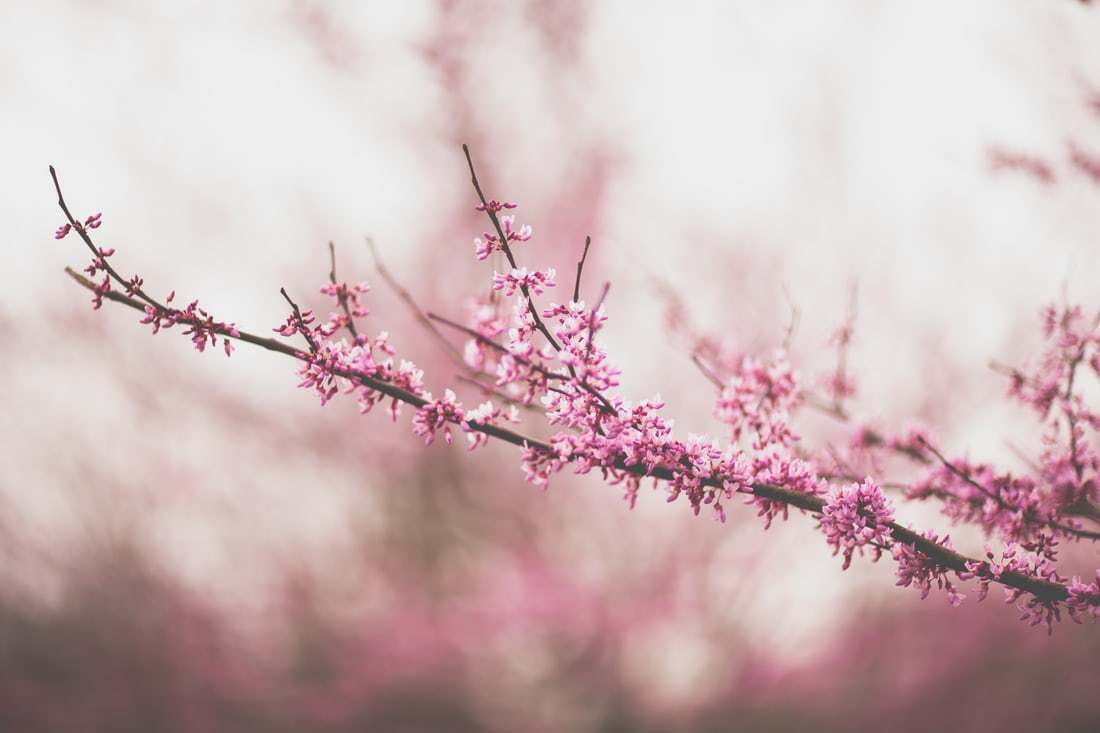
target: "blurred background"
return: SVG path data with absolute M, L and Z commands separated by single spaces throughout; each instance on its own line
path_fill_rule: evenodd
M 1062 298 L 1100 307 L 1100 9 L 1081 2 L 521 2 L 8 2 L 0 3 L 0 207 L 7 228 L 0 306 L 0 726 L 3 731 L 415 731 L 1100 730 L 1100 631 L 1063 623 L 1051 637 L 1023 626 L 998 595 L 951 610 L 942 598 L 894 588 L 891 564 L 857 563 L 845 574 L 806 516 L 764 532 L 746 509 L 722 525 L 646 490 L 634 512 L 598 478 L 564 475 L 543 494 L 523 482 L 515 451 L 498 445 L 468 457 L 460 446 L 423 448 L 407 427 L 338 400 L 323 408 L 296 386 L 292 362 L 260 350 L 199 354 L 174 333 L 152 339 L 134 312 L 108 304 L 98 313 L 61 269 L 87 263 L 75 239 L 52 239 L 61 220 L 46 167 L 55 164 L 74 214 L 105 213 L 97 241 L 117 248 L 116 267 L 142 275 L 150 292 L 200 299 L 216 316 L 262 334 L 286 317 L 279 286 L 319 310 L 333 240 L 342 277 L 371 282 L 369 332 L 387 329 L 437 393 L 454 381 L 454 367 L 375 272 L 363 238 L 372 237 L 388 267 L 425 308 L 460 317 L 468 296 L 485 292 L 489 270 L 473 258 L 472 238 L 484 230 L 459 146 L 469 142 L 489 196 L 520 202 L 519 219 L 535 227 L 523 261 L 571 273 L 586 234 L 594 237 L 584 288 L 612 281 L 606 344 L 624 370 L 623 396 L 664 396 L 681 432 L 721 433 L 711 414 L 714 391 L 689 361 L 691 344 L 667 327 L 669 311 L 733 351 L 766 352 L 779 344 L 796 308 L 793 362 L 808 377 L 829 369 L 835 354 L 825 343 L 858 291 L 856 334 L 849 359 L 860 389 L 851 412 L 882 427 L 929 426 L 951 452 L 1013 465 L 1040 449 L 1033 424 L 1009 402 L 989 359 L 1018 363 L 1039 348 L 1038 307 Z M 835 424 L 811 415 L 798 425 L 811 445 L 844 438 Z M 943 531 L 951 526 L 930 507 L 904 507 L 901 518 Z M 1081 547 L 1078 572 L 1092 573 L 1097 553 Z M 978 552 L 983 538 L 960 533 L 957 545 Z

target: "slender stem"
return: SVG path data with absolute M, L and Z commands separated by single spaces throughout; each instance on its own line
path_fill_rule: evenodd
M 383 280 L 406 306 L 416 319 L 442 346 L 453 362 L 460 366 L 465 370 L 469 369 L 459 350 L 451 343 L 427 316 L 407 289 L 393 276 L 385 265 L 378 252 L 373 239 L 367 236 L 366 242 L 374 262 L 376 271 Z
M 922 437 L 918 436 L 918 440 L 935 455 L 945 467 L 952 473 L 968 484 L 978 489 L 981 493 L 994 501 L 1003 509 L 1010 511 L 1016 511 L 1015 507 L 1009 506 L 1002 497 L 989 491 L 965 472 L 961 470 L 949 461 L 927 441 Z M 1070 535 L 1095 540 L 1100 540 L 1100 533 L 1076 528 L 1054 521 L 1046 521 L 1041 523 Z M 1025 516 L 1034 519 L 1034 513 L 1026 510 Z M 947 494 L 956 498 L 951 494 Z
M 517 262 L 508 244 L 507 239 L 495 211 L 490 206 L 484 195 L 477 177 L 468 146 L 463 143 L 462 148 L 467 161 L 472 183 L 485 211 L 493 225 L 500 240 L 501 249 L 505 254 L 512 268 L 517 268 Z M 528 311 L 532 317 L 535 328 L 541 332 L 553 348 L 557 351 L 561 351 L 561 347 L 552 335 L 539 315 L 528 288 L 525 284 L 520 284 L 521 291 L 527 301 Z M 594 396 L 600 404 L 601 411 L 610 414 L 617 414 L 615 408 L 603 394 L 577 379 L 576 369 L 571 365 L 565 365 L 571 377 L 579 386 L 583 390 Z
M 783 285 L 783 292 L 791 312 L 790 319 L 784 334 L 782 344 L 783 350 L 789 350 L 798 327 L 800 320 L 801 312 L 791 296 L 785 284 Z
M 486 213 L 494 227 L 499 238 L 500 246 L 507 258 L 511 267 L 516 270 L 518 266 L 496 213 L 489 207 L 489 203 L 483 193 L 477 177 L 468 146 L 464 143 L 462 146 L 470 172 L 472 183 Z M 533 302 L 532 297 L 526 284 L 521 284 L 521 291 L 527 301 L 528 310 L 532 317 L 535 326 L 543 335 L 556 351 L 561 351 L 560 346 L 543 322 Z
M 427 311 L 426 318 L 466 334 L 484 345 L 504 354 L 510 354 L 506 348 L 489 338 L 484 336 L 473 329 L 462 325 L 443 316 Z M 541 374 L 548 380 L 568 380 L 569 376 L 552 371 L 538 364 L 518 355 L 510 355 L 519 363 Z
M 491 395 L 496 397 L 506 404 L 516 406 L 517 408 L 530 410 L 534 406 L 524 404 L 523 402 L 477 379 L 461 374 L 455 374 L 455 380 L 465 383 L 477 389 L 485 395 Z
M 850 417 L 846 411 L 841 407 L 838 408 L 834 402 L 824 400 L 813 393 L 806 391 L 802 391 L 802 398 L 808 406 L 827 416 L 831 417 L 840 422 L 845 423 L 849 422 Z
M 336 267 L 335 248 L 334 244 L 331 240 L 328 244 L 330 255 L 331 267 L 329 276 L 331 284 L 337 287 L 337 296 L 339 304 L 347 318 L 347 329 L 358 344 L 359 336 L 354 322 L 353 315 L 348 304 L 348 297 L 346 289 L 341 290 L 336 277 Z
M 416 319 L 442 346 L 448 357 L 463 372 L 455 376 L 459 380 L 477 386 L 484 394 L 492 394 L 507 403 L 528 411 L 538 412 L 536 407 L 515 399 L 483 381 L 493 377 L 470 366 L 456 347 L 444 335 L 420 307 L 408 289 L 403 286 L 388 270 L 377 251 L 373 238 L 367 237 L 366 242 L 373 258 L 377 272 L 383 280 L 407 307 Z
M 50 164 L 49 170 L 58 198 L 58 203 L 71 227 L 79 236 L 96 258 L 102 262 L 103 267 L 112 279 L 123 288 L 128 288 L 131 284 L 121 277 L 109 262 L 107 257 L 101 256 L 98 249 L 87 232 L 87 228 L 79 223 L 74 217 L 70 211 L 63 195 L 55 168 Z M 131 289 L 138 298 L 161 313 L 167 313 L 170 309 L 147 294 L 139 287 Z
M 447 318 L 428 311 L 426 317 L 453 329 L 463 332 L 481 343 L 501 353 L 509 354 L 519 363 L 537 372 L 549 381 L 568 381 L 573 383 L 583 390 L 594 396 L 598 400 L 600 409 L 607 414 L 616 414 L 615 409 L 600 392 L 578 379 L 570 366 L 571 376 L 555 372 L 525 358 L 511 353 L 503 346 L 472 329 L 457 323 Z M 573 396 L 561 390 L 551 390 L 567 396 Z
M 582 380 L 582 387 L 588 389 L 587 378 L 588 380 L 587 365 L 591 358 L 591 353 L 593 345 L 594 325 L 598 312 L 607 296 L 610 288 L 610 282 L 605 282 L 600 295 L 595 305 L 590 312 L 588 322 L 586 348 L 585 357 L 586 371 Z M 596 393 L 600 398 L 603 395 Z
M 952 463 L 929 442 L 922 436 L 917 435 L 917 440 L 934 455 L 941 463 L 946 468 L 953 474 L 1004 508 L 1004 500 L 998 495 L 991 492 L 975 480 L 967 473 L 958 468 Z
M 307 342 L 312 353 L 318 352 L 318 346 L 309 329 L 304 322 L 301 312 L 298 306 L 290 297 L 284 288 L 280 288 L 280 292 L 284 298 L 290 305 L 299 331 L 303 336 Z
M 703 360 L 698 352 L 693 352 L 691 356 L 692 361 L 703 375 L 718 389 L 722 390 L 724 386 L 722 381 L 718 376 Z
M 582 255 L 577 264 L 575 282 L 572 301 L 575 302 L 579 301 L 581 278 L 583 270 L 588 253 L 591 241 L 591 237 L 586 235 L 585 243 Z

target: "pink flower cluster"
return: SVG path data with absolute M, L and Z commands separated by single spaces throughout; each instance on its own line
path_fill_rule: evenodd
M 1090 615 L 1093 619 L 1100 618 L 1100 569 L 1097 569 L 1094 582 L 1085 583 L 1077 576 L 1071 578 L 1068 588 L 1069 597 L 1066 604 L 1068 612 L 1074 621 L 1080 623 L 1082 615 Z
M 475 249 L 475 254 L 478 260 L 483 260 L 487 258 L 495 251 L 503 251 L 509 245 L 528 241 L 532 235 L 532 228 L 528 225 L 523 225 L 516 230 L 514 215 L 503 215 L 498 220 L 504 237 L 503 241 L 495 234 L 488 232 L 483 232 L 482 236 L 474 239 Z M 479 211 L 487 211 L 494 214 L 504 208 L 515 208 L 517 204 L 492 201 L 485 205 L 477 207 Z
M 369 316 L 369 310 L 363 302 L 362 297 L 371 290 L 365 281 L 350 285 L 346 283 L 327 283 L 320 288 L 320 292 L 333 298 L 342 309 L 331 312 L 327 323 L 322 327 L 321 332 L 326 336 L 330 336 L 352 325 L 354 319 Z
M 491 200 L 484 204 L 480 204 L 475 207 L 476 211 L 495 214 L 505 209 L 513 209 L 518 206 L 513 202 L 502 202 L 495 200 Z
M 823 508 L 819 524 L 835 554 L 842 552 L 844 559 L 843 570 L 850 566 L 853 554 L 858 550 L 862 556 L 864 547 L 871 546 L 875 561 L 880 558 L 883 550 L 888 548 L 891 543 L 891 524 L 893 520 L 893 509 L 879 486 L 869 478 L 858 484 L 853 484 L 834 490 L 829 496 Z
M 468 339 L 464 349 L 464 362 L 471 368 L 480 372 L 493 373 L 496 368 L 495 355 L 499 353 L 488 348 L 485 343 L 491 343 L 505 332 L 508 326 L 508 321 L 500 315 L 497 304 L 486 300 L 475 300 L 470 303 L 470 312 L 467 324 L 480 338 Z
M 584 384 L 600 392 L 617 387 L 621 370 L 608 362 L 606 353 L 595 345 L 595 338 L 608 320 L 601 306 L 589 311 L 582 300 L 560 305 L 552 304 L 542 312 L 542 317 L 557 322 L 552 332 L 562 347 L 557 359 L 563 365 L 574 368 Z
M 528 272 L 526 268 L 513 268 L 508 273 L 493 273 L 493 290 L 502 291 L 505 296 L 510 296 L 515 294 L 517 290 L 530 292 L 536 295 L 541 295 L 547 288 L 555 287 L 556 283 L 554 279 L 557 272 L 552 268 L 545 271 L 534 271 Z
M 83 223 L 77 222 L 75 226 L 78 231 L 83 231 L 89 229 L 97 229 L 101 224 L 102 212 L 88 216 Z M 74 227 L 70 223 L 66 222 L 55 231 L 54 238 L 58 240 L 65 238 Z
M 178 324 L 185 324 L 188 328 L 183 331 L 183 335 L 189 336 L 197 351 L 202 352 L 209 346 L 217 346 L 219 334 L 222 340 L 223 350 L 227 357 L 232 355 L 233 345 L 229 337 L 240 338 L 240 333 L 235 324 L 216 320 L 194 300 L 183 310 L 169 307 L 158 307 L 147 305 L 145 309 L 146 314 L 141 323 L 151 325 L 154 335 L 162 329 L 168 329 Z M 171 303 L 174 291 L 167 300 Z
M 776 351 L 769 361 L 761 361 L 752 357 L 744 357 L 722 390 L 716 405 L 716 416 L 719 421 L 729 426 L 732 440 L 737 441 L 744 435 L 751 435 L 753 449 L 762 450 L 772 445 L 788 446 L 798 439 L 788 426 L 791 411 L 799 405 L 801 398 L 799 384 L 784 351 Z
M 897 586 L 904 587 L 912 586 L 921 591 L 921 600 L 925 599 L 931 591 L 933 583 L 946 593 L 948 601 L 952 606 L 959 606 L 966 597 L 957 591 L 949 578 L 950 568 L 908 543 L 896 542 L 891 549 L 893 558 L 897 564 Z M 940 537 L 932 531 L 926 531 L 923 536 L 931 542 L 946 548 L 952 548 L 949 536 Z
M 936 465 L 906 492 L 909 499 L 941 498 L 943 505 L 942 512 L 958 523 L 978 524 L 990 535 L 996 534 L 1010 540 L 1025 541 L 1035 537 L 1047 528 L 1055 516 L 1045 508 L 1047 501 L 1039 485 L 1032 478 L 1015 476 L 1009 473 L 997 474 L 989 464 L 973 464 L 965 459 L 956 459 L 949 465 Z
M 979 600 L 987 596 L 990 582 L 1003 580 L 1005 573 L 1014 573 L 1031 578 L 1036 578 L 1058 583 L 1066 580 L 1058 574 L 1053 552 L 1029 551 L 1025 548 L 1010 542 L 1003 548 L 999 562 L 994 552 L 987 547 L 985 560 L 966 562 L 966 572 L 959 574 L 962 579 L 977 579 L 979 586 Z M 1060 620 L 1061 608 L 1060 603 L 1039 598 L 1018 588 L 1007 587 L 1006 592 L 1006 603 L 1015 603 L 1023 613 L 1020 620 L 1027 620 L 1032 625 L 1046 624 L 1050 631 L 1054 622 Z M 1069 608 L 1073 614 L 1079 614 L 1091 601 L 1086 589 Z
M 283 324 L 271 330 L 276 333 L 285 337 L 292 337 L 299 334 L 307 337 L 307 341 L 323 337 L 330 334 L 325 334 L 321 327 L 312 325 L 316 322 L 316 317 L 311 308 L 297 313 L 290 313 Z
M 197 351 L 202 352 L 209 346 L 216 346 L 220 336 L 225 356 L 230 356 L 233 350 L 231 338 L 240 338 L 240 333 L 234 324 L 217 320 L 195 300 L 182 310 L 154 301 L 143 291 L 144 279 L 136 273 L 127 279 L 118 274 L 108 261 L 116 252 L 115 248 L 96 247 L 87 231 L 97 229 L 102 225 L 102 212 L 85 217 L 84 222 L 66 223 L 56 230 L 54 239 L 63 239 L 73 229 L 77 230 L 93 255 L 92 261 L 82 270 L 91 278 L 103 277 L 101 281 L 91 283 L 93 310 L 101 308 L 104 298 L 113 291 L 112 281 L 120 285 L 127 296 L 141 298 L 144 302 L 142 324 L 151 325 L 153 334 L 181 323 L 187 327 L 182 333 L 190 338 Z M 166 299 L 167 304 L 171 303 L 175 295 L 173 290 Z
M 114 255 L 116 250 L 112 248 L 99 247 L 89 265 L 82 270 L 91 278 L 96 278 L 101 272 L 104 279 L 93 288 L 93 309 L 98 310 L 102 305 L 104 296 L 112 290 L 110 269 L 107 263 L 108 258 Z
M 389 342 L 387 332 L 381 332 L 376 338 L 358 338 L 358 343 L 352 344 L 343 338 L 323 341 L 315 353 L 302 353 L 301 357 L 305 362 L 299 371 L 299 387 L 313 391 L 324 405 L 343 387 L 346 394 L 356 394 L 360 412 L 366 414 L 387 396 L 370 385 L 371 381 L 390 384 L 416 397 L 425 398 L 426 392 L 423 383 L 423 372 L 408 360 L 394 361 L 395 349 Z M 395 397 L 390 402 L 389 412 L 395 421 L 400 411 L 401 400 Z
M 474 450 L 489 443 L 489 434 L 473 427 L 497 426 L 502 420 L 513 423 L 520 423 L 518 409 L 513 405 L 507 412 L 494 406 L 493 402 L 487 401 L 473 409 L 465 411 L 465 418 L 462 422 L 462 429 L 466 434 L 468 442 L 468 450 Z
M 438 400 L 433 399 L 430 393 L 426 394 L 427 403 L 418 409 L 413 418 L 413 430 L 414 434 L 424 439 L 425 445 L 430 445 L 434 440 L 436 432 L 441 429 L 444 431 L 444 438 L 448 445 L 454 441 L 450 425 L 463 423 L 465 419 L 465 414 L 453 390 L 447 389 L 443 398 Z

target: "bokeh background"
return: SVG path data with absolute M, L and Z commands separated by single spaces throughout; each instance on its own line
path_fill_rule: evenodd
M 172 333 L 152 338 L 131 311 L 108 305 L 97 314 L 61 269 L 86 263 L 74 239 L 52 240 L 60 220 L 46 165 L 55 164 L 76 213 L 105 212 L 99 239 L 154 292 L 199 298 L 218 316 L 260 333 L 284 320 L 280 285 L 317 308 L 333 240 L 343 276 L 372 283 L 370 330 L 387 329 L 437 392 L 453 382 L 454 367 L 376 274 L 363 238 L 372 237 L 388 267 L 424 307 L 461 317 L 466 297 L 484 291 L 489 272 L 471 256 L 481 229 L 459 144 L 470 143 L 490 196 L 515 200 L 536 234 L 523 259 L 570 273 L 586 233 L 594 237 L 585 288 L 612 281 L 606 342 L 625 371 L 623 393 L 634 399 L 661 393 L 683 432 L 715 432 L 711 388 L 690 362 L 690 342 L 666 326 L 674 300 L 694 329 L 745 352 L 774 349 L 797 309 L 792 356 L 803 374 L 821 373 L 834 358 L 825 341 L 859 295 L 851 364 L 860 381 L 852 412 L 881 426 L 928 425 L 952 452 L 1010 464 L 1038 450 L 1036 434 L 987 362 L 1020 362 L 1039 347 L 1037 308 L 1051 299 L 1100 306 L 1100 10 L 1081 2 L 435 2 L 10 2 L 0 3 L 0 207 L 5 225 L 0 323 L 0 729 L 14 731 L 413 731 L 1098 730 L 1098 629 L 1064 624 L 1051 637 L 1023 626 L 996 597 L 957 609 L 894 586 L 891 567 L 861 562 L 845 573 L 805 516 L 764 532 L 746 510 L 720 525 L 646 491 L 633 512 L 597 478 L 563 476 L 544 494 L 523 483 L 514 451 L 497 445 L 470 457 L 458 446 L 422 448 L 407 426 L 337 401 L 323 408 L 299 389 L 289 360 L 253 349 L 201 355 Z M 844 439 L 836 424 L 809 415 L 800 425 L 810 443 Z M 934 507 L 905 508 L 903 519 L 946 530 Z M 1096 552 L 1081 548 L 1080 571 L 1096 567 Z M 962 532 L 955 541 L 974 552 L 983 539 Z

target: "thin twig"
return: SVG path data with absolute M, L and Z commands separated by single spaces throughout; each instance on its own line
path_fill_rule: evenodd
M 533 405 L 528 405 L 496 388 L 486 384 L 474 378 L 461 374 L 456 374 L 455 379 L 476 388 L 484 394 L 495 396 L 503 402 L 517 407 L 523 409 L 532 409 Z
M 857 312 L 858 292 L 858 286 L 853 283 L 850 293 L 849 314 L 842 327 L 846 332 L 846 337 L 837 344 L 837 360 L 836 375 L 838 382 L 834 387 L 833 402 L 838 414 L 845 414 L 843 403 L 844 396 L 843 391 L 847 384 L 847 363 L 848 351 Z
M 464 143 L 462 147 L 469 169 L 472 183 L 485 212 L 493 225 L 499 238 L 501 250 L 505 253 L 510 265 L 514 269 L 518 269 L 517 261 L 512 253 L 496 212 L 491 209 L 483 193 L 477 177 L 468 146 Z M 527 301 L 528 310 L 532 317 L 535 326 L 543 335 L 556 351 L 560 351 L 561 347 L 543 322 L 534 303 L 528 287 L 521 283 L 520 288 Z
M 692 361 L 703 375 L 718 389 L 722 390 L 724 386 L 723 382 L 718 376 L 703 360 L 698 352 L 693 352 L 691 356 Z
M 145 293 L 141 287 L 131 287 L 130 283 L 122 278 L 109 262 L 107 257 L 101 256 L 99 250 L 93 242 L 85 227 L 76 220 L 70 211 L 64 198 L 54 166 L 50 165 L 49 170 L 58 198 L 58 205 L 63 212 L 71 227 L 79 236 L 93 254 L 102 265 L 111 278 L 124 288 L 134 292 L 138 298 L 161 313 L 168 313 L 170 309 Z
M 444 335 L 420 307 L 409 291 L 392 275 L 382 260 L 372 238 L 366 236 L 366 242 L 374 261 L 375 267 L 380 276 L 406 306 L 416 319 L 442 346 L 452 361 L 465 370 L 470 370 L 461 353 Z
M 516 260 L 508 244 L 507 239 L 495 211 L 490 206 L 483 193 L 477 177 L 468 146 L 464 143 L 462 146 L 471 176 L 471 181 L 486 213 L 493 225 L 500 240 L 500 245 L 513 269 L 518 267 Z M 532 317 L 535 328 L 540 331 L 555 350 L 561 352 L 561 347 L 552 335 L 540 316 L 527 286 L 521 283 L 520 288 L 527 301 L 528 311 Z M 593 395 L 600 404 L 600 409 L 610 414 L 618 413 L 608 399 L 598 391 L 579 381 L 575 369 L 570 363 L 566 365 L 571 378 L 585 391 Z
M 578 302 L 580 290 L 581 278 L 591 241 L 591 237 L 586 235 L 585 243 L 582 255 L 577 264 L 575 283 L 573 294 L 573 302 Z
M 838 408 L 836 404 L 831 401 L 824 400 L 815 394 L 807 391 L 802 391 L 801 396 L 806 405 L 814 409 L 823 414 L 833 418 L 842 423 L 846 423 L 850 420 L 850 416 L 842 407 Z
M 502 345 L 470 328 L 432 312 L 426 312 L 426 318 L 466 334 L 484 345 L 504 354 L 509 354 L 519 363 L 541 374 L 548 380 L 562 380 L 567 381 L 571 378 L 567 375 L 555 372 L 548 369 L 519 355 L 512 354 Z
M 609 292 L 610 286 L 610 282 L 605 282 L 602 288 L 601 293 L 595 305 L 591 310 L 588 322 L 586 349 L 586 365 L 590 357 L 593 344 L 594 326 L 596 316 L 603 304 Z M 584 378 L 587 379 L 587 373 Z
M 791 316 L 786 329 L 782 343 L 782 347 L 785 351 L 789 350 L 800 321 L 801 312 L 791 296 L 785 283 L 782 288 L 784 295 L 791 312 Z
M 447 318 L 428 311 L 426 317 L 453 329 L 460 331 L 501 353 L 508 354 L 519 363 L 539 373 L 548 380 L 572 381 L 577 386 L 595 397 L 599 401 L 601 410 L 610 414 L 616 414 L 615 410 L 601 393 L 590 386 L 581 382 L 577 377 L 575 371 L 570 367 L 571 374 L 567 375 L 552 371 L 538 364 L 518 355 L 512 354 L 505 347 L 470 328 L 457 323 Z
M 491 394 L 508 403 L 530 412 L 541 413 L 537 407 L 515 399 L 484 381 L 493 377 L 470 366 L 456 347 L 444 335 L 427 316 L 410 292 L 391 274 L 378 253 L 372 238 L 366 237 L 366 242 L 373 258 L 377 272 L 384 281 L 407 307 L 420 325 L 426 329 L 442 346 L 448 357 L 462 373 L 455 376 L 461 381 L 476 385 L 486 394 Z
M 1019 460 L 1026 464 L 1031 471 L 1037 475 L 1042 474 L 1042 468 L 1018 446 L 1012 442 L 1006 440 L 1004 444 Z
M 949 471 L 970 485 L 978 489 L 981 493 L 994 501 L 1003 509 L 1010 511 L 1019 511 L 1016 507 L 1011 506 L 999 495 L 989 491 L 965 472 L 961 470 L 949 461 L 926 440 L 922 436 L 918 436 L 918 441 L 931 451 Z M 1073 527 L 1049 519 L 1049 521 L 1040 522 L 1054 529 L 1079 537 L 1095 540 L 1100 540 L 1100 533 Z M 1034 515 L 1029 511 L 1024 511 L 1025 515 Z M 952 495 L 954 499 L 959 497 Z
M 980 492 L 1000 505 L 1004 508 L 1004 500 L 998 495 L 991 492 L 975 480 L 967 473 L 958 468 L 952 463 L 929 442 L 923 436 L 918 435 L 917 440 L 937 458 L 946 469 L 969 485 L 975 488 Z
M 586 370 L 581 381 L 581 387 L 595 396 L 602 402 L 607 409 L 614 413 L 614 409 L 602 394 L 588 385 L 588 373 L 587 366 L 591 358 L 591 353 L 593 345 L 594 327 L 596 316 L 607 296 L 610 288 L 610 282 L 605 282 L 600 295 L 595 305 L 589 313 L 585 359 Z
M 299 332 L 301 332 L 308 344 L 312 353 L 317 353 L 318 349 L 317 344 L 303 320 L 301 312 L 298 306 L 290 297 L 284 288 L 280 288 L 280 292 L 292 308 L 293 313 Z
M 335 248 L 334 244 L 331 240 L 328 244 L 330 255 L 331 267 L 329 276 L 331 284 L 337 288 L 337 295 L 338 301 L 347 318 L 347 328 L 351 335 L 357 344 L 359 340 L 357 329 L 354 323 L 353 316 L 348 304 L 348 296 L 345 288 L 341 290 L 336 277 L 336 267 Z
M 840 457 L 835 448 L 831 443 L 826 443 L 826 450 L 839 471 L 846 475 L 852 475 L 851 467 Z
M 1034 380 L 1029 378 L 1020 370 L 992 360 L 987 366 L 993 371 L 1036 388 L 1040 386 Z M 1083 496 L 1080 500 L 1070 507 L 1069 515 L 1083 517 L 1100 522 L 1100 508 Z M 1083 477 L 1083 468 L 1077 458 L 1077 447 L 1074 432 L 1075 421 L 1067 415 L 1067 419 L 1070 421 L 1071 453 L 1074 457 L 1072 463 L 1079 482 Z M 1038 474 L 1042 474 L 1040 467 L 1036 466 L 1026 456 L 1018 455 Z M 1071 372 L 1071 378 L 1067 386 L 1066 394 L 1062 397 L 1067 400 L 1072 393 L 1073 372 Z M 1097 323 L 1093 326 L 1100 325 L 1100 314 L 1098 314 Z M 1072 368 L 1076 371 L 1076 364 Z

